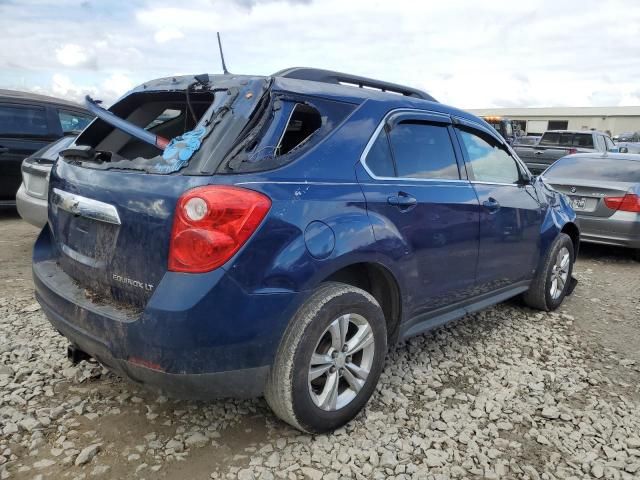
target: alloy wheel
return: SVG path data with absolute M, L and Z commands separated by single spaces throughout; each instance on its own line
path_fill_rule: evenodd
M 362 315 L 352 313 L 342 315 L 331 322 L 325 330 L 318 341 L 311 358 L 308 375 L 309 392 L 312 400 L 316 406 L 325 411 L 336 411 L 348 405 L 357 395 L 364 385 L 372 367 L 375 351 L 374 335 L 370 324 Z
M 562 247 L 558 253 L 554 264 L 552 268 L 550 280 L 550 294 L 553 300 L 557 300 L 564 290 L 568 278 L 570 266 L 570 252 L 566 247 Z

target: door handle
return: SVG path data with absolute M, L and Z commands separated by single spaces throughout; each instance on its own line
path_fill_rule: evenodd
M 495 213 L 500 209 L 500 205 L 498 201 L 491 197 L 488 198 L 490 199 L 483 201 L 483 205 L 489 212 L 491 214 Z
M 8 147 L 4 147 L 0 146 L 0 154 L 6 153 L 10 150 L 9 149 Z
M 537 151 L 533 153 L 536 155 L 540 155 L 544 153 L 543 151 Z
M 393 196 L 388 197 L 388 204 L 395 206 L 402 211 L 406 211 L 411 209 L 417 205 L 417 199 L 410 195 L 403 192 L 398 192 L 398 194 Z

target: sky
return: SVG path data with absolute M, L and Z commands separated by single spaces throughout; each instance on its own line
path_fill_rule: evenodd
M 267 75 L 291 66 L 308 66 L 348 72 L 422 88 L 440 101 L 460 108 L 640 105 L 640 0 L 487 1 L 465 0 L 434 1 L 406 0 L 181 0 L 0 0 L 0 88 L 33 91 L 78 101 L 87 93 L 110 104 L 131 88 L 150 79 L 178 74 L 221 73 L 215 33 L 220 30 L 228 69 L 234 73 Z

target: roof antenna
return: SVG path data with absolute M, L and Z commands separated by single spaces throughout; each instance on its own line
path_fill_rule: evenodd
M 226 66 L 223 52 L 221 42 L 220 34 L 221 33 L 217 32 L 217 37 L 219 48 L 222 65 L 222 69 L 224 74 L 229 74 L 229 71 L 228 71 Z

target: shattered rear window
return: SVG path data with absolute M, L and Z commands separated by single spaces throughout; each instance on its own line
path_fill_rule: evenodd
M 217 173 L 239 173 L 269 170 L 292 161 L 322 140 L 356 108 L 356 104 L 323 98 L 271 90 L 271 79 L 262 77 L 218 77 L 194 90 L 145 91 L 138 90 L 124 98 L 107 111 L 88 98 L 88 108 L 99 117 L 78 138 L 76 144 L 62 153 L 64 161 L 88 168 L 134 170 L 158 174 L 182 173 L 188 175 L 211 175 Z
M 319 98 L 305 98 L 301 96 L 289 96 L 283 93 L 274 95 L 271 102 L 267 105 L 256 123 L 228 156 L 222 167 L 224 173 L 241 172 L 254 172 L 272 169 L 292 161 L 309 148 L 323 139 L 354 110 L 355 105 L 348 103 Z
M 184 92 L 139 92 L 126 97 L 111 109 L 111 113 L 137 127 L 141 127 L 159 138 L 167 139 L 168 144 L 164 149 L 135 137 L 101 119 L 96 120 L 78 139 L 74 148 L 64 152 L 65 160 L 79 161 L 84 167 L 103 169 L 125 169 L 142 170 L 151 173 L 171 173 L 184 167 L 199 148 L 204 137 L 209 131 L 207 127 L 216 113 L 229 97 L 229 90 L 208 91 L 204 90 L 197 92 L 191 92 L 188 100 Z

